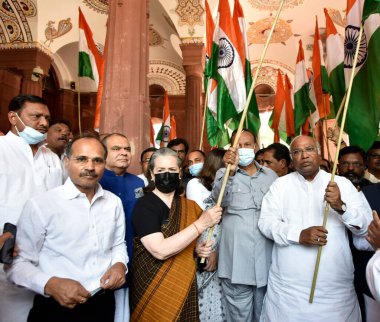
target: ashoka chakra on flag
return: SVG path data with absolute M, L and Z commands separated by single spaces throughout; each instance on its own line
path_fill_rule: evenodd
M 344 61 L 344 68 L 352 68 L 356 49 L 360 30 L 357 26 L 348 25 L 345 30 L 345 40 L 344 44 L 345 48 Z M 356 65 L 357 67 L 361 65 L 366 61 L 367 57 L 367 41 L 366 36 L 364 30 L 363 31 L 358 56 L 357 64 Z

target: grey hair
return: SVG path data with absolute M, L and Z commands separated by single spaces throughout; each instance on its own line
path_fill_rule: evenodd
M 154 152 L 151 157 L 149 163 L 149 169 L 152 173 L 154 168 L 156 159 L 159 157 L 168 156 L 172 156 L 176 158 L 177 164 L 180 169 L 181 167 L 182 160 L 178 157 L 177 153 L 173 150 L 165 147 L 166 148 L 161 148 Z
M 321 148 L 319 142 L 315 140 L 316 139 L 305 135 L 299 135 L 292 139 L 292 140 L 289 146 L 291 159 L 293 159 L 292 150 L 292 146 L 295 142 L 297 140 L 302 137 L 308 137 L 312 139 L 317 149 L 317 152 L 320 157 L 321 153 Z

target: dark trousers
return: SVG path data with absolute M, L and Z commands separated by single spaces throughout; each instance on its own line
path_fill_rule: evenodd
M 65 308 L 52 298 L 47 298 L 40 295 L 35 295 L 33 306 L 29 313 L 27 322 L 114 322 L 115 304 L 114 293 L 110 291 L 105 293 L 94 296 L 90 298 L 83 304 L 77 304 L 73 309 Z

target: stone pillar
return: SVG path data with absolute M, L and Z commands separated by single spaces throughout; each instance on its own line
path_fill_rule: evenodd
M 21 81 L 21 76 L 8 70 L 0 70 L 0 129 L 3 133 L 7 133 L 10 127 L 10 124 L 8 120 L 8 107 L 10 102 L 13 97 L 19 94 Z
M 148 81 L 147 82 L 149 49 L 148 40 L 148 23 L 149 19 L 148 10 L 148 0 L 133 1 L 123 0 L 109 1 L 108 39 L 104 86 L 100 122 L 100 133 L 120 132 L 128 136 L 131 144 L 133 158 L 129 172 L 137 174 L 141 172 L 139 165 L 140 152 L 149 146 L 150 130 L 150 119 Z
M 202 96 L 203 74 L 204 67 L 203 64 L 205 54 L 204 43 L 188 43 L 179 45 L 182 51 L 183 61 L 183 65 L 186 75 L 186 117 L 185 138 L 189 143 L 191 149 L 198 149 L 199 147 L 203 117 L 203 100 Z
M 38 81 L 34 81 L 31 79 L 33 72 L 33 68 L 27 68 L 23 70 L 22 71 L 22 76 L 23 74 L 21 92 L 24 94 L 29 94 L 36 95 L 42 97 L 43 82 L 43 78 L 42 77 L 37 80 Z
M 43 80 L 41 77 L 37 82 L 31 80 L 31 76 L 34 68 L 38 66 L 44 71 L 42 76 L 46 76 L 48 74 L 51 64 L 52 59 L 49 55 L 44 52 L 39 48 L 27 48 L 25 49 L 16 49 L 2 50 L 0 57 L 0 68 L 9 69 L 11 68 L 20 72 L 22 76 L 21 89 L 21 94 L 31 94 L 35 95 L 42 96 Z

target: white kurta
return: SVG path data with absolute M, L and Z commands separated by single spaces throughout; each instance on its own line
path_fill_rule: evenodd
M 308 247 L 299 244 L 299 237 L 302 230 L 312 226 L 322 226 L 325 206 L 324 199 L 325 190 L 331 175 L 321 169 L 312 182 L 306 181 L 299 173 L 295 172 L 278 179 L 273 183 L 263 200 L 260 219 L 258 225 L 263 234 L 275 242 L 272 255 L 272 262 L 269 274 L 268 286 L 260 322 L 295 322 L 314 321 L 357 322 L 361 320 L 359 307 L 353 284 L 353 274 L 354 270 L 346 227 L 356 235 L 363 236 L 367 233 L 367 229 L 371 216 L 371 210 L 363 194 L 358 192 L 349 180 L 336 175 L 335 180 L 340 188 L 341 198 L 347 205 L 347 210 L 342 216 L 330 208 L 327 224 L 328 235 L 327 240 L 327 245 L 323 247 L 313 304 L 309 304 L 309 297 L 317 255 L 318 247 Z M 357 229 L 352 226 L 361 227 Z
M 366 272 L 366 274 L 367 282 L 372 294 L 377 301 L 380 302 L 380 250 L 377 250 L 370 260 L 367 265 Z
M 30 147 L 23 139 L 9 131 L 6 136 L 0 137 L 0 234 L 2 231 L 5 222 L 16 224 L 19 218 L 20 214 L 25 202 L 31 197 L 62 184 L 62 171 L 60 161 L 57 155 L 47 148 L 43 146 L 39 147 L 38 151 L 34 156 Z M 28 313 L 32 305 L 34 293 L 15 286 L 6 281 L 4 272 L 1 264 L 0 269 L 0 322 L 25 322 Z

